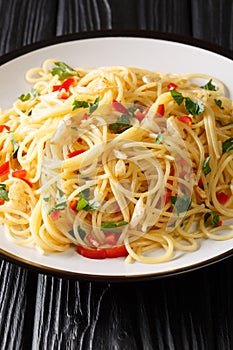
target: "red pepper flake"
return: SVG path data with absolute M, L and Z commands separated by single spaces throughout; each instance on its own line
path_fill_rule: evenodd
M 124 105 L 117 101 L 118 100 L 113 99 L 111 104 L 114 110 L 115 110 L 123 114 L 127 114 L 128 115 L 129 113 L 126 107 L 124 107 Z
M 142 121 L 145 117 L 149 110 L 148 106 L 143 112 L 139 109 L 137 109 L 134 113 L 135 117 L 140 121 Z
M 83 149 L 79 150 L 76 150 L 72 152 L 71 151 L 68 155 L 68 158 L 71 158 L 76 156 L 85 152 L 85 150 Z
M 82 117 L 82 120 L 87 120 L 88 118 L 88 113 L 84 113 Z
M 77 205 L 78 201 L 79 200 L 75 199 L 71 201 L 69 205 L 72 210 L 77 211 Z
M 170 196 L 172 195 L 172 191 L 167 189 L 166 188 L 165 197 L 165 204 L 170 203 Z
M 16 178 L 20 178 L 21 179 L 26 177 L 27 173 L 28 172 L 24 169 L 19 169 L 21 170 L 16 170 L 12 172 L 12 177 Z
M 65 99 L 69 98 L 70 94 L 69 92 L 63 91 L 59 91 L 58 96 L 59 99 Z
M 156 116 L 157 117 L 163 117 L 164 115 L 165 109 L 164 104 L 159 104 L 157 109 Z
M 4 175 L 8 173 L 9 173 L 10 168 L 9 161 L 7 161 L 1 165 L 0 166 L 0 176 Z
M 54 85 L 53 87 L 53 91 L 52 89 L 53 93 L 55 91 L 61 91 L 63 89 L 67 92 L 68 92 L 71 85 L 72 87 L 75 83 L 75 79 L 73 78 L 69 78 L 67 79 L 60 85 Z
M 170 82 L 167 86 L 168 89 L 171 90 L 176 90 L 178 87 L 179 86 L 174 83 Z
M 229 199 L 229 197 L 226 193 L 222 192 L 220 192 L 216 194 L 217 199 L 219 203 L 223 205 L 226 204 L 226 203 Z
M 192 125 L 192 118 L 188 116 L 178 116 L 177 119 L 181 122 L 186 124 L 191 127 Z
M 200 178 L 198 182 L 198 186 L 203 189 L 204 187 L 202 179 Z
M 10 127 L 6 125 L 0 125 L 0 132 L 3 132 L 5 128 L 8 132 L 10 131 Z

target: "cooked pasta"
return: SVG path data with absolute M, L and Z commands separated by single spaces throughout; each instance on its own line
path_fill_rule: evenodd
M 33 86 L 30 92 L 23 94 L 14 102 L 13 107 L 0 115 L 0 218 L 7 236 L 16 244 L 32 246 L 43 252 L 61 252 L 75 246 L 82 256 L 99 259 L 125 256 L 125 262 L 158 263 L 171 260 L 181 252 L 191 252 L 201 248 L 202 239 L 226 240 L 233 237 L 233 225 L 230 220 L 233 216 L 233 114 L 232 101 L 226 97 L 223 83 L 214 78 L 200 74 L 182 74 L 152 72 L 140 68 L 120 66 L 95 68 L 81 67 L 75 69 L 62 62 L 50 58 L 44 62 L 41 68 L 33 68 L 26 73 L 26 78 Z

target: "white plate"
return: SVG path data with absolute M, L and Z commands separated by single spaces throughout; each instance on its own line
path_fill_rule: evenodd
M 26 92 L 31 87 L 25 81 L 24 76 L 25 72 L 32 67 L 41 66 L 42 62 L 50 57 L 63 61 L 72 66 L 95 66 L 124 65 L 142 67 L 153 71 L 183 73 L 193 72 L 207 74 L 223 81 L 228 88 L 228 96 L 233 100 L 233 86 L 232 82 L 233 62 L 230 58 L 202 48 L 176 42 L 159 39 L 123 36 L 115 37 L 102 37 L 67 41 L 50 45 L 25 53 L 13 58 L 9 55 L 2 59 L 3 63 L 0 67 L 0 78 L 1 84 L 0 105 L 1 109 L 9 108 L 19 95 Z M 118 279 L 127 278 L 139 278 L 163 276 L 192 269 L 220 259 L 231 254 L 233 247 L 233 239 L 225 241 L 204 240 L 197 251 L 184 254 L 173 260 L 165 263 L 150 265 L 138 263 L 125 264 L 123 259 L 91 260 L 84 258 L 71 249 L 63 253 L 55 253 L 41 256 L 36 250 L 15 245 L 7 239 L 1 227 L 1 234 L 0 251 L 3 257 L 21 265 L 35 267 L 40 271 L 78 277 Z

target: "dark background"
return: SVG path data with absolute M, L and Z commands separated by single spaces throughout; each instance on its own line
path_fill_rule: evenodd
M 0 350 L 37 349 L 52 350 L 56 349 L 133 350 L 198 350 L 233 349 L 233 258 L 231 257 L 211 266 L 176 276 L 150 281 L 123 283 L 115 283 L 68 280 L 37 273 L 4 261 L 0 261 Z M 196 38 L 229 50 L 233 50 L 233 0 L 41 0 L 0 0 L 0 56 L 26 45 L 66 34 L 102 30 L 149 30 L 182 35 L 189 39 Z M 4 82 L 0 82 L 0 89 L 4 89 Z

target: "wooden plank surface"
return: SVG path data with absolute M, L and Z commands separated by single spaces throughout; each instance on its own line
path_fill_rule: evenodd
M 233 257 L 219 263 L 197 271 L 166 279 L 125 284 L 96 283 L 81 281 L 65 280 L 32 272 L 3 261 L 0 266 L 0 350 L 37 349 L 53 350 L 57 349 L 136 350 L 165 350 L 211 350 L 220 349 L 229 350 L 233 348 Z M 197 0 L 126 0 L 122 1 L 114 0 L 42 0 L 38 1 L 28 0 L 0 0 L 0 55 L 34 42 L 48 39 L 65 34 L 106 29 L 144 29 L 175 33 L 208 41 L 229 49 L 233 49 L 233 2 L 229 0 L 211 0 L 205 1 Z M 5 82 L 0 82 L 1 90 Z

